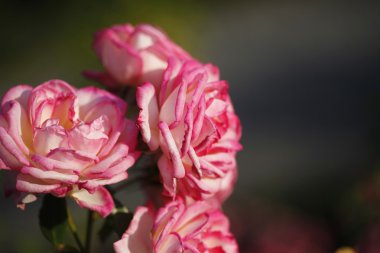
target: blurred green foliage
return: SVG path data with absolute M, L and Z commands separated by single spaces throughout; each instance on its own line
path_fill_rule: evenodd
M 93 35 L 98 29 L 121 23 L 150 23 L 162 28 L 175 41 L 196 56 L 198 46 L 196 42 L 197 30 L 207 16 L 208 6 L 204 1 L 155 1 L 151 0 L 142 2 L 125 0 L 98 1 L 76 1 L 72 0 L 60 1 L 41 0 L 37 1 L 20 1 L 6 0 L 1 3 L 0 12 L 0 24 L 2 35 L 0 42 L 0 76 L 1 86 L 3 90 L 17 83 L 29 83 L 36 85 L 46 80 L 54 78 L 61 78 L 76 86 L 82 86 L 90 83 L 81 76 L 81 70 L 101 68 L 91 47 Z

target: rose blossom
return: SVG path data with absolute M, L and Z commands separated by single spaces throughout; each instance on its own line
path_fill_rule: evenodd
M 241 132 L 239 120 L 235 114 L 228 93 L 228 84 L 224 81 L 219 81 L 218 69 L 211 65 L 204 65 L 192 60 L 183 63 L 175 59 L 170 59 L 169 64 L 163 75 L 163 81 L 159 86 L 147 83 L 137 88 L 137 102 L 140 112 L 137 122 L 144 140 L 152 150 L 161 149 L 163 153 L 158 164 L 166 193 L 174 197 L 178 194 L 185 198 L 198 199 L 203 199 L 215 196 L 221 201 L 228 196 L 232 190 L 236 177 L 236 168 L 235 153 L 242 147 L 239 143 Z
M 31 193 L 50 193 L 58 197 L 72 196 L 79 205 L 96 211 L 105 216 L 110 213 L 114 205 L 111 194 L 105 189 L 104 185 L 115 183 L 127 178 L 127 169 L 134 163 L 139 153 L 134 151 L 137 131 L 132 122 L 124 118 L 126 107 L 125 102 L 106 91 L 92 87 L 76 89 L 63 81 L 57 80 L 51 80 L 33 88 L 27 85 L 19 85 L 9 90 L 2 99 L 0 119 L 0 163 L 13 174 L 17 176 L 16 181 L 16 190 L 20 192 Z M 23 201 L 27 203 L 35 199 L 30 193 Z
M 174 43 L 161 31 L 149 25 L 143 24 L 134 27 L 129 24 L 113 26 L 100 31 L 96 34 L 93 45 L 95 51 L 107 73 L 101 73 L 88 71 L 84 74 L 91 79 L 95 79 L 109 86 L 130 85 L 138 85 L 145 81 L 149 81 L 153 83 L 159 83 L 161 79 L 162 73 L 167 67 L 167 62 L 169 57 L 175 57 L 179 59 L 189 59 L 191 58 L 187 53 Z
M 213 252 L 228 253 L 238 253 L 238 246 L 233 236 L 229 231 L 229 222 L 227 218 L 221 211 L 204 201 L 198 201 L 186 207 L 180 199 L 169 203 L 155 213 L 152 207 L 138 207 L 130 224 L 122 239 L 113 244 L 116 253 L 132 253 L 136 252 L 143 253 L 174 253 L 178 252 L 191 253 L 209 253 Z

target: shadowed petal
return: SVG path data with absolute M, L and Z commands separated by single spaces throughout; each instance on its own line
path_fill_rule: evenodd
M 97 212 L 103 217 L 105 217 L 111 213 L 113 208 L 114 208 L 114 203 L 111 194 L 103 187 L 98 187 L 95 192 L 91 194 L 91 193 L 84 189 L 72 192 L 71 195 L 80 206 Z

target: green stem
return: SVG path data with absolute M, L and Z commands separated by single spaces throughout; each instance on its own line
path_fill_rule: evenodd
M 82 252 L 85 252 L 85 250 L 77 232 L 77 228 L 73 218 L 69 209 L 67 209 L 68 221 L 69 228 L 79 249 L 81 253 Z
M 86 236 L 85 249 L 85 253 L 90 253 L 91 251 L 91 241 L 92 237 L 93 221 L 94 221 L 93 216 L 94 212 L 89 210 L 87 215 L 87 223 Z

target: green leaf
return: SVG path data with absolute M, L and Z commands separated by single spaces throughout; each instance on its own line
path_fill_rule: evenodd
M 106 218 L 102 227 L 98 233 L 99 237 L 102 242 L 105 242 L 109 237 L 112 233 L 116 233 L 120 238 L 122 236 L 128 227 L 133 217 L 133 214 L 128 211 L 127 207 L 123 206 L 121 202 L 115 199 L 115 203 L 116 207 L 112 214 L 110 215 Z
M 67 211 L 66 202 L 65 198 L 58 198 L 49 194 L 45 196 L 39 214 L 39 222 L 40 228 L 43 234 L 47 239 L 50 242 L 54 245 L 57 250 L 65 248 L 64 241 L 66 233 L 68 229 L 68 218 Z

